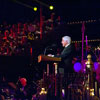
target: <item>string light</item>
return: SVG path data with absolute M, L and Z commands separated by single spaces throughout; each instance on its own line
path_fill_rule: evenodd
M 89 42 L 96 42 L 100 41 L 100 39 L 97 39 L 93 40 L 87 40 Z M 72 43 L 81 43 L 82 41 L 72 41 Z M 84 40 L 85 43 L 87 41 L 85 40 Z
M 75 24 L 82 24 L 83 22 L 87 23 L 91 23 L 95 22 L 100 21 L 100 19 L 98 20 L 93 20 L 81 21 L 70 22 L 66 23 L 70 25 Z

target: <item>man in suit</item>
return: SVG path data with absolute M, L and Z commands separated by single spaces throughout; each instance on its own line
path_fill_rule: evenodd
M 62 45 L 64 48 L 60 55 L 56 55 L 55 57 L 61 57 L 61 61 L 62 60 L 60 65 L 58 65 L 64 68 L 64 72 L 66 73 L 71 72 L 73 72 L 72 62 L 73 54 L 73 47 L 71 43 L 71 37 L 69 36 L 65 36 L 63 37 L 62 38 L 62 42 L 61 40 Z
M 47 56 L 57 57 L 61 57 L 61 61 L 58 66 L 58 73 L 61 73 L 59 74 L 64 75 L 61 80 L 59 79 L 61 82 L 63 89 L 64 87 L 65 94 L 64 98 L 67 98 L 67 92 L 68 92 L 66 88 L 67 88 L 68 84 L 70 84 L 70 79 L 68 77 L 68 73 L 73 73 L 72 58 L 73 60 L 73 47 L 71 43 L 71 37 L 69 36 L 63 36 L 62 39 L 61 43 L 64 48 L 62 52 L 58 55 L 54 55 L 50 54 Z M 63 68 L 64 70 L 64 74 L 63 73 Z M 58 87 L 60 86 L 59 84 Z
M 59 73 L 61 73 L 63 76 L 63 71 L 62 71 L 64 68 L 64 77 L 62 79 L 62 86 L 65 92 L 64 96 L 63 96 L 65 99 L 68 98 L 68 88 L 67 88 L 70 83 L 71 83 L 72 79 L 69 77 L 67 76 L 71 75 L 68 73 L 73 73 L 74 72 L 72 63 L 73 55 L 73 49 L 74 49 L 71 43 L 71 37 L 69 36 L 63 36 L 62 39 L 61 43 L 64 48 L 62 52 L 60 52 L 62 53 L 54 57 L 61 57 L 61 63 L 59 63 L 59 71 L 58 69 Z

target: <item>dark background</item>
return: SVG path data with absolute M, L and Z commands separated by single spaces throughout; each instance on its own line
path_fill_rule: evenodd
M 98 0 L 74 0 L 76 1 L 72 0 L 61 0 L 63 1 L 57 0 L 38 0 L 39 2 L 39 3 L 35 0 L 16 0 L 18 1 L 14 0 L 0 0 L 0 17 L 1 21 L 0 22 L 4 20 L 6 20 L 11 23 L 12 22 L 21 21 L 34 20 L 35 17 L 39 17 L 39 7 L 41 6 L 43 11 L 43 15 L 50 18 L 50 13 L 53 12 L 54 12 L 56 16 L 60 15 L 62 20 L 69 21 L 76 21 L 83 20 L 94 19 L 98 19 L 100 16 L 100 1 Z M 48 5 L 52 5 L 54 6 L 54 10 L 52 11 L 49 10 L 47 6 L 50 6 Z M 32 8 L 29 7 L 33 7 L 36 6 L 38 7 L 38 11 L 36 12 L 34 12 Z
M 81 40 L 82 36 L 82 34 L 81 30 L 82 24 L 78 24 L 70 25 L 66 24 L 69 22 L 82 21 L 92 20 L 96 20 L 96 22 L 90 23 L 85 23 L 85 37 L 87 34 L 89 40 L 90 39 L 96 39 L 100 38 L 100 0 L 58 0 L 39 0 L 39 3 L 36 2 L 38 1 L 32 0 L 18 0 L 18 2 L 15 1 L 17 0 L 0 0 L 0 24 L 1 24 L 5 21 L 10 24 L 12 24 L 20 22 L 31 22 L 35 20 L 35 19 L 39 20 L 40 14 L 39 8 L 42 7 L 42 12 L 43 16 L 46 16 L 46 19 L 50 18 L 50 16 L 52 12 L 55 13 L 55 20 L 59 15 L 61 18 L 61 25 L 60 25 L 54 29 L 45 36 L 44 36 L 42 40 L 32 42 L 33 50 L 33 57 L 27 56 L 17 56 L 19 57 L 13 56 L 12 57 L 6 56 L 0 56 L 0 64 L 1 76 L 9 77 L 11 80 L 15 78 L 15 82 L 17 80 L 19 76 L 24 76 L 32 80 L 41 76 L 42 72 L 42 70 L 41 72 L 42 66 L 39 66 L 37 62 L 37 56 L 42 53 L 43 53 L 45 48 L 49 45 L 53 44 L 53 43 L 58 45 L 58 47 L 61 47 L 61 37 L 64 35 L 70 35 L 72 38 L 72 40 Z M 52 4 L 54 6 L 54 10 L 52 11 L 49 10 L 47 6 Z M 38 7 L 38 11 L 36 12 L 35 13 L 31 7 L 33 7 L 36 6 Z M 45 6 L 44 7 L 44 2 L 47 5 Z M 28 6 L 28 7 L 25 5 L 22 4 L 27 4 Z
M 93 39 L 98 38 L 100 32 L 99 28 L 100 24 L 100 1 L 98 0 L 65 0 L 59 1 L 61 0 L 39 0 L 37 3 L 37 0 L 4 0 L 0 0 L 0 21 L 1 25 L 4 21 L 7 21 L 7 23 L 12 24 L 20 22 L 34 22 L 35 19 L 40 20 L 40 5 L 42 9 L 42 15 L 45 16 L 45 20 L 46 19 L 50 18 L 51 14 L 51 13 L 55 13 L 54 18 L 55 20 L 59 15 L 61 18 L 61 23 L 64 24 L 68 23 L 69 22 L 87 21 L 90 20 L 96 20 L 96 22 L 85 24 L 85 35 L 88 35 L 88 38 Z M 55 33 L 59 34 L 63 34 L 63 30 L 66 33 L 70 33 L 71 37 L 72 35 L 73 40 L 81 40 L 81 29 L 82 25 L 81 24 L 77 25 L 64 25 L 60 27 L 65 27 L 61 29 L 60 32 L 58 31 Z M 49 5 L 53 5 L 54 6 L 54 10 L 52 11 L 50 11 L 48 7 Z M 39 7 L 38 8 L 37 12 L 36 12 L 31 8 L 35 6 Z M 59 30 L 59 26 L 56 30 L 58 29 Z M 67 26 L 67 30 L 66 28 Z M 52 31 L 51 33 L 53 33 Z

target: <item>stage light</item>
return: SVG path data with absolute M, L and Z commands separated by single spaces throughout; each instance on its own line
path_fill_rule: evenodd
M 94 62 L 94 70 L 96 71 L 97 70 L 99 65 L 98 62 Z
M 53 6 L 49 6 L 49 9 L 52 10 L 55 8 Z
M 76 73 L 77 72 L 81 71 L 82 67 L 81 63 L 80 62 L 76 62 L 74 65 L 74 69 Z
M 36 11 L 37 11 L 37 7 L 34 7 L 33 10 Z

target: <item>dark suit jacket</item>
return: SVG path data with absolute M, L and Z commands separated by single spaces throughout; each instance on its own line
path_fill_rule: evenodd
M 68 47 L 65 47 L 61 53 L 58 57 L 61 57 L 62 60 L 60 65 L 58 65 L 64 68 L 64 70 L 65 73 L 72 72 L 73 72 L 72 62 L 73 54 L 73 46 L 72 45 L 68 45 Z

